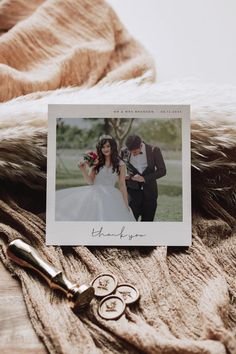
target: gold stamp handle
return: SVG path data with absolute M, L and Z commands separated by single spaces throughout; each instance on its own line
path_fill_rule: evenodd
M 38 273 L 51 285 L 53 279 L 60 271 L 57 270 L 39 256 L 38 252 L 31 246 L 20 239 L 16 239 L 10 243 L 7 249 L 7 254 L 12 261 L 23 267 L 32 269 Z

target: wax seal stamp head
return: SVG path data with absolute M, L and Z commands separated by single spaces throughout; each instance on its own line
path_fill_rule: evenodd
M 67 297 L 70 305 L 73 310 L 76 311 L 79 309 L 81 309 L 88 305 L 90 303 L 94 296 L 94 288 L 91 286 L 84 284 L 79 286 L 76 285 L 70 288 L 67 293 Z

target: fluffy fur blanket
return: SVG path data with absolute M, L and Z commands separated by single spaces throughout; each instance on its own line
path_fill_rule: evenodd
M 104 20 L 109 27 L 107 36 L 115 40 L 110 58 L 99 77 L 101 81 L 108 76 L 107 72 L 122 69 L 118 77 L 127 79 L 125 72 L 137 79 L 115 84 L 102 83 L 90 88 L 64 88 L 54 91 L 33 93 L 1 104 L 0 123 L 0 236 L 6 244 L 18 236 L 31 243 L 46 259 L 65 271 L 69 278 L 80 283 L 87 282 L 100 272 L 107 271 L 116 274 L 120 281 L 131 282 L 139 288 L 141 295 L 140 302 L 122 316 L 118 321 L 105 321 L 98 316 L 96 299 L 87 311 L 77 316 L 69 309 L 65 299 L 52 294 L 36 277 L 11 263 L 6 257 L 5 246 L 1 250 L 0 257 L 7 268 L 19 278 L 32 324 L 50 353 L 182 353 L 206 353 L 217 354 L 236 353 L 236 286 L 235 282 L 236 244 L 235 225 L 236 205 L 235 201 L 236 189 L 236 101 L 236 87 L 215 87 L 192 81 L 174 82 L 151 85 L 141 83 L 153 76 L 153 72 L 137 42 L 133 53 L 133 41 L 119 24 L 119 31 L 113 31 L 119 21 L 109 7 L 102 1 L 77 1 L 78 8 L 89 17 L 81 18 L 79 32 L 73 31 L 74 36 L 84 31 L 86 23 L 92 25 L 87 10 L 91 3 L 107 15 Z M 45 247 L 45 225 L 44 221 L 45 205 L 47 111 L 47 103 L 129 103 L 192 104 L 192 180 L 193 202 L 193 245 L 188 249 L 160 247 L 119 248 L 115 247 Z M 32 25 L 32 29 L 40 27 L 42 17 L 47 20 L 42 27 L 47 31 L 46 24 L 52 22 L 56 29 L 55 16 L 60 11 L 57 21 L 65 26 L 63 19 L 67 16 L 69 33 L 78 24 L 71 11 L 67 14 L 70 2 L 50 1 L 34 1 L 20 17 L 17 12 L 9 17 L 8 1 L 3 1 L 1 11 L 5 14 L 2 29 L 8 31 L 0 37 L 0 48 L 7 48 L 18 33 L 21 48 L 28 45 L 27 57 L 19 65 L 15 57 L 2 65 L 0 72 L 5 78 L 1 92 L 3 100 L 39 90 L 46 90 L 68 85 L 60 79 L 56 86 L 47 86 L 44 76 L 36 74 L 48 70 L 48 63 L 54 61 L 59 73 L 64 69 L 60 65 L 63 54 L 58 54 L 71 35 L 65 38 L 62 45 L 55 42 L 54 60 L 42 42 L 37 42 L 40 60 L 35 62 L 34 46 L 25 27 Z M 100 45 L 95 47 L 99 54 L 93 62 L 88 49 L 85 62 L 93 66 L 100 65 Z M 93 45 L 94 41 L 78 35 L 79 51 L 86 44 Z M 86 73 L 84 82 L 91 85 L 99 80 L 94 78 L 93 70 Z M 99 29 L 101 17 L 93 16 L 94 24 L 98 23 L 98 35 L 103 37 Z M 55 73 L 54 68 L 46 74 L 48 81 Z M 143 63 L 142 70 L 136 61 L 140 54 Z M 127 38 L 127 46 L 123 47 L 121 38 Z M 82 54 L 77 57 L 79 63 L 85 61 Z M 46 39 L 54 41 L 54 33 L 51 37 L 47 32 Z M 73 73 L 73 67 L 65 73 Z M 91 10 L 94 15 L 100 12 Z M 66 36 L 65 28 L 61 33 Z M 12 1 L 19 5 L 20 1 Z

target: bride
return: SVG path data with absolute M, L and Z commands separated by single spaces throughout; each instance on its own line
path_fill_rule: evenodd
M 98 160 L 97 164 L 88 172 L 88 162 L 80 162 L 79 166 L 85 180 L 90 186 L 77 187 L 64 189 L 56 192 L 56 220 L 61 221 L 136 221 L 130 208 L 129 208 L 127 191 L 125 181 L 126 167 L 124 163 L 119 159 L 117 145 L 116 141 L 110 135 L 100 137 L 96 147 L 97 148 Z M 114 186 L 118 181 L 119 189 Z

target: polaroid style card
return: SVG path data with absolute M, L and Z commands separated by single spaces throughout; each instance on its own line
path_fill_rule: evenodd
M 46 245 L 94 245 L 137 246 L 167 245 L 172 246 L 189 246 L 191 242 L 191 192 L 190 169 L 190 107 L 181 105 L 49 105 L 48 114 L 48 143 Z

